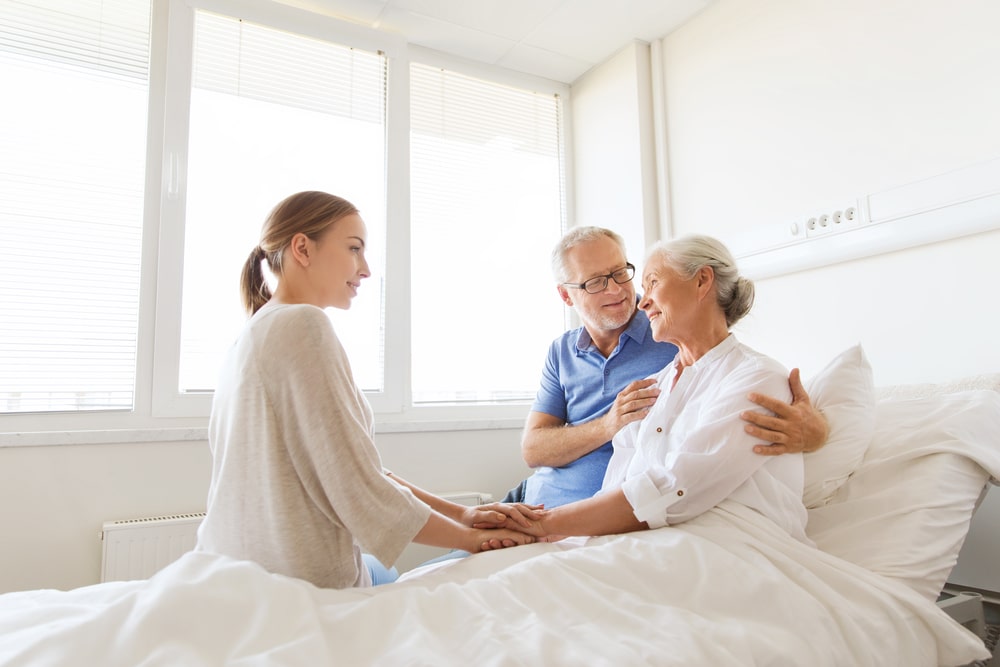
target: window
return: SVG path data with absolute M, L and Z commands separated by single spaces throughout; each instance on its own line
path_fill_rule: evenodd
M 271 207 L 293 191 L 322 188 L 355 202 L 368 226 L 371 276 L 348 312 L 330 312 L 380 423 L 454 420 L 467 427 L 481 418 L 511 417 L 534 395 L 547 344 L 565 327 L 564 313 L 552 290 L 548 253 L 564 228 L 563 87 L 469 64 L 405 45 L 401 39 L 272 1 L 211 0 L 209 12 L 193 0 L 24 0 L 0 4 L 0 80 L 6 102 L 0 106 L 0 339 L 0 431 L 200 427 L 207 416 L 221 360 L 245 320 L 238 292 L 239 272 Z M 47 414 L 41 422 L 25 413 Z
M 134 0 L 67 0 L 63 2 L 0 2 L 0 146 L 0 347 L 0 413 L 64 412 L 133 409 L 135 387 L 148 83 L 149 4 Z
M 212 391 L 225 353 L 246 320 L 237 289 L 240 270 L 258 238 L 267 211 L 287 195 L 302 190 L 323 190 L 345 197 L 359 208 L 368 228 L 371 274 L 349 314 L 330 310 L 361 388 L 378 391 L 382 388 L 381 282 L 384 276 L 385 167 L 386 63 L 385 56 L 254 24 L 242 19 L 195 11 L 184 227 L 184 261 L 178 389 L 182 392 Z
M 350 359 L 357 380 L 377 409 L 383 408 L 386 382 L 386 230 L 389 195 L 389 63 L 401 50 L 393 40 L 303 11 L 265 3 L 213 2 L 209 12 L 182 0 L 171 0 L 171 12 L 186 18 L 172 23 L 166 78 L 164 151 L 170 171 L 160 210 L 161 222 L 152 407 L 164 416 L 191 417 L 207 414 L 222 360 L 246 320 L 239 296 L 239 273 L 271 208 L 286 196 L 301 190 L 324 190 L 344 197 L 358 207 L 369 231 L 368 258 L 372 273 L 347 312 L 328 310 Z
M 563 311 L 554 294 L 549 255 L 564 228 L 560 97 L 472 77 L 416 62 L 411 67 L 411 282 L 413 366 L 412 387 L 414 403 L 523 401 L 534 398 L 548 342 L 565 327 Z

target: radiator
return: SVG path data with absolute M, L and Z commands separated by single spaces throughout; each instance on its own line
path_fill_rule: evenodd
M 110 521 L 104 522 L 101 533 L 102 547 L 101 582 L 142 579 L 147 578 L 195 547 L 198 528 L 205 513 L 193 513 Z
M 455 503 L 468 506 L 475 506 L 493 502 L 493 498 L 491 494 L 480 492 L 454 492 L 441 494 L 441 497 Z
M 204 517 L 205 513 L 193 513 L 110 521 L 104 522 L 101 533 L 102 547 L 101 582 L 142 579 L 148 578 L 195 546 L 198 527 Z M 459 504 L 471 506 L 493 502 L 490 494 L 478 492 L 455 492 L 441 495 L 446 499 Z

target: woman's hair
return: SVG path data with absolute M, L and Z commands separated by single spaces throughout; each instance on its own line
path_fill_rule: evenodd
M 284 251 L 296 234 L 302 233 L 315 241 L 336 222 L 345 216 L 359 212 L 354 205 L 342 198 L 320 191 L 304 191 L 289 196 L 274 207 L 263 224 L 259 245 L 252 250 L 243 267 L 241 274 L 241 295 L 244 308 L 252 316 L 272 297 L 271 291 L 266 281 L 261 262 L 266 259 L 269 268 L 276 277 L 282 276 L 282 259 Z
M 727 327 L 731 327 L 749 312 L 754 302 L 755 287 L 752 281 L 740 275 L 733 256 L 726 246 L 717 239 L 703 235 L 690 235 L 654 244 L 647 254 L 646 262 L 655 259 L 661 261 L 686 279 L 690 279 L 703 267 L 707 266 L 713 269 L 716 300 L 725 315 Z
M 552 252 L 551 261 L 553 274 L 558 282 L 565 282 L 569 279 L 568 270 L 566 266 L 565 259 L 570 249 L 581 243 L 594 241 L 604 238 L 608 238 L 615 242 L 621 249 L 623 256 L 627 254 L 624 240 L 620 235 L 611 230 L 594 226 L 585 226 L 571 229 L 562 237 Z

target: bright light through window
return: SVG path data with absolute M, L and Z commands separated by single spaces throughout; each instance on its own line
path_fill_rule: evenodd
M 560 98 L 473 78 L 423 65 L 411 66 L 411 195 L 413 394 L 414 403 L 525 401 L 535 396 L 548 343 L 565 328 L 564 309 L 555 292 L 549 256 L 564 227 Z
M 141 2 L 80 1 L 0 4 L 0 204 L 0 396 L 0 413 L 111 410 L 132 410 L 135 386 L 148 82 L 147 73 L 149 6 Z
M 0 419 L 21 419 L 19 413 L 118 411 L 129 414 L 81 416 L 76 424 L 142 424 L 207 416 L 221 363 L 246 321 L 238 288 L 241 270 L 272 207 L 295 191 L 323 189 L 356 204 L 368 228 L 367 258 L 372 272 L 347 311 L 328 310 L 360 385 L 378 413 L 403 422 L 419 404 L 434 416 L 514 414 L 514 409 L 430 409 L 429 404 L 528 402 L 534 395 L 548 344 L 565 326 L 565 312 L 553 288 L 548 255 L 565 226 L 561 98 L 552 90 L 533 90 L 529 79 L 498 70 L 506 83 L 468 76 L 460 60 L 442 68 L 412 61 L 441 55 L 407 48 L 403 39 L 274 3 L 210 3 L 215 10 L 247 12 L 243 19 L 198 9 L 199 0 L 166 0 L 155 13 L 144 0 L 0 0 L 0 267 Z M 150 27 L 169 12 L 171 27 Z
M 180 391 L 214 390 L 223 357 L 246 320 L 239 296 L 239 274 L 249 252 L 258 242 L 261 225 L 273 206 L 290 194 L 304 190 L 323 190 L 346 198 L 358 207 L 369 231 L 368 258 L 373 276 L 364 281 L 349 313 L 329 310 L 339 336 L 349 354 L 355 376 L 363 390 L 382 389 L 382 334 L 385 198 L 384 60 L 380 56 L 200 12 L 196 14 L 194 73 L 191 100 L 180 375 Z

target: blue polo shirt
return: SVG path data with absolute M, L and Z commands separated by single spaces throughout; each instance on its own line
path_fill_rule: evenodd
M 675 358 L 677 349 L 673 344 L 653 341 L 648 318 L 638 311 L 628 327 L 621 335 L 617 346 L 606 359 L 593 343 L 589 333 L 582 327 L 568 331 L 551 343 L 538 392 L 531 409 L 557 417 L 572 426 L 590 421 L 605 414 L 611 407 L 618 393 L 630 382 L 656 374 Z M 526 481 L 524 502 L 544 505 L 550 508 L 592 496 L 601 488 L 605 472 L 613 450 L 610 440 L 588 454 L 563 467 L 538 467 Z

